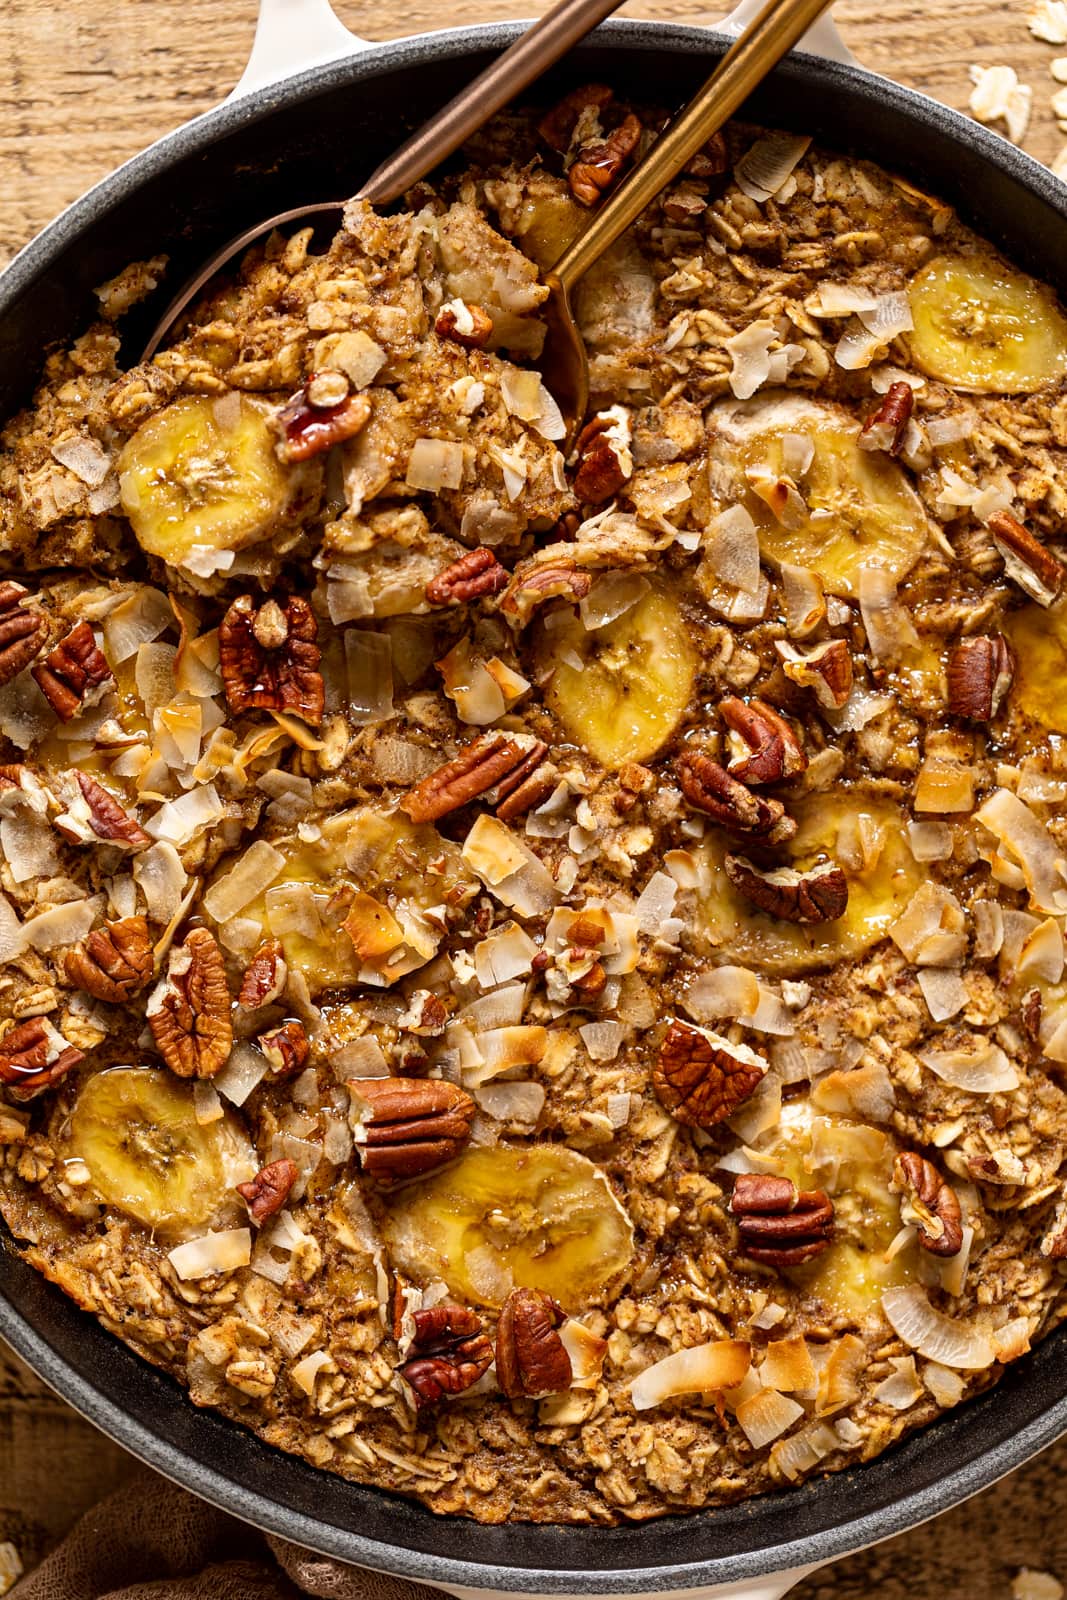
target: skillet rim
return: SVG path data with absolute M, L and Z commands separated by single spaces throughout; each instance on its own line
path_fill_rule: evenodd
M 992 1484 L 1067 1432 L 1067 1384 L 1056 1378 L 1060 1398 L 947 1472 L 927 1471 L 920 1487 L 828 1527 L 766 1547 L 682 1563 L 612 1568 L 518 1566 L 451 1557 L 386 1542 L 317 1519 L 249 1488 L 152 1431 L 76 1368 L 5 1295 L 2 1280 L 12 1263 L 5 1229 L 0 1237 L 0 1333 L 57 1393 L 131 1453 L 174 1481 L 247 1522 L 325 1555 L 395 1575 L 466 1589 L 569 1595 L 665 1593 L 771 1579 L 774 1573 L 815 1567 L 921 1523 Z M 525 24 L 515 22 L 446 29 L 366 48 L 225 103 L 164 136 L 98 183 L 37 235 L 0 274 L 0 317 L 5 316 L 54 260 L 150 179 L 165 173 L 176 160 L 209 151 L 219 135 L 250 126 L 281 107 L 431 60 L 444 61 L 509 44 Z M 860 68 L 796 52 L 777 72 L 802 79 L 816 91 L 822 83 L 902 114 L 919 132 L 933 127 L 956 145 L 964 145 L 1067 221 L 1067 188 L 1046 168 L 995 134 L 942 104 Z M 1049 1336 L 998 1385 L 859 1469 L 859 1487 L 886 1475 L 956 1418 L 965 1431 L 980 1433 L 991 1402 L 998 1410 L 1001 1435 L 1005 1433 L 1013 1403 L 1039 1396 L 1050 1367 L 1064 1366 L 1066 1329 Z M 714 56 L 730 41 L 722 32 L 690 25 L 616 19 L 600 26 L 583 49 L 615 46 Z M 615 1529 L 560 1529 L 552 1525 L 512 1524 L 543 1545 L 614 1533 L 669 1545 L 671 1524 L 703 1517 L 713 1544 L 715 1510 Z M 55 1300 L 56 1316 L 100 1343 L 101 1352 L 121 1351 L 152 1373 L 153 1369 L 20 1260 Z M 787 1493 L 744 1502 L 754 1520 L 759 1507 L 775 1506 L 784 1530 L 800 1497 L 845 1478 L 839 1473 Z M 438 1517 L 418 1507 L 461 1546 L 507 1532 L 458 1518 Z M 203 1415 L 175 1383 L 175 1394 L 194 1421 Z M 390 1495 L 400 1524 L 411 1503 Z M 280 1475 L 296 1459 L 275 1451 Z M 356 1497 L 383 1493 L 346 1483 Z

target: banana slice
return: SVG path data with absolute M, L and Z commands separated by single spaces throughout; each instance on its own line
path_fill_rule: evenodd
M 1047 610 L 1033 603 L 1025 605 L 1005 618 L 1004 630 L 1016 655 L 1015 677 L 1009 696 L 1010 706 L 1036 721 L 1044 730 L 1067 734 L 1067 700 L 1063 688 L 1067 666 L 1067 598 Z
M 974 257 L 936 257 L 913 278 L 908 292 L 915 328 L 909 336 L 912 359 L 924 371 L 958 389 L 1006 394 L 1030 392 L 1059 379 L 1067 372 L 1067 321 L 1050 291 L 1033 279 L 995 261 Z
M 79 1159 L 90 1171 L 92 1188 L 101 1200 L 149 1227 L 171 1235 L 195 1231 L 227 1215 L 238 1215 L 241 1207 L 233 1191 L 237 1183 L 251 1180 L 257 1169 L 255 1150 L 231 1113 L 202 1126 L 195 1120 L 193 1087 L 158 1069 L 122 1067 L 98 1072 L 87 1079 L 78 1096 L 59 1150 L 65 1160 Z
M 466 868 L 458 847 L 427 824 L 415 825 L 402 815 L 361 807 L 325 819 L 319 840 L 307 842 L 294 835 L 273 841 L 285 864 L 260 895 L 238 911 L 240 918 L 258 926 L 253 945 L 271 937 L 280 939 L 288 966 L 303 973 L 313 994 L 362 982 L 383 986 L 427 963 L 438 950 L 447 917 L 467 904 L 477 894 L 478 884 Z M 210 911 L 214 900 L 209 889 L 204 910 Z
M 899 465 L 885 453 L 862 450 L 858 443 L 861 424 L 842 408 L 800 395 L 777 393 L 742 402 L 728 402 L 713 409 L 709 421 L 709 482 L 713 496 L 724 506 L 742 503 L 757 525 L 762 558 L 774 564 L 800 566 L 817 572 L 828 592 L 847 598 L 857 591 L 859 569 L 866 566 L 885 569 L 899 582 L 915 563 L 927 539 L 929 526 L 924 508 Z M 807 513 L 796 503 L 782 522 L 752 486 L 752 478 L 762 482 L 790 480 L 798 491 Z
M 118 464 L 122 507 L 142 548 L 174 565 L 210 562 L 211 553 L 237 551 L 271 533 L 292 510 L 297 490 L 309 481 L 306 473 L 283 465 L 276 453 L 277 436 L 269 422 L 274 408 L 260 400 L 233 394 L 222 401 L 202 396 L 181 397 L 142 425 L 123 448 Z
M 908 848 L 901 810 L 890 801 L 846 792 L 838 795 L 814 795 L 789 808 L 799 827 L 789 846 L 790 864 L 803 869 L 828 856 L 843 868 L 850 889 L 846 914 L 832 923 L 800 926 L 757 910 L 729 883 L 723 863 L 730 844 L 721 834 L 709 838 L 701 848 L 712 885 L 699 904 L 697 934 L 705 951 L 741 965 L 786 976 L 852 959 L 881 940 L 920 885 L 921 871 Z
M 461 1298 L 492 1306 L 500 1306 L 514 1287 L 536 1288 L 550 1293 L 573 1313 L 590 1304 L 629 1264 L 633 1251 L 633 1226 L 604 1173 L 587 1158 L 565 1147 L 553 1145 L 500 1146 L 470 1150 L 461 1160 L 429 1181 L 412 1186 L 391 1202 L 382 1228 L 386 1243 L 399 1270 L 423 1281 L 439 1277 Z
M 669 739 L 690 702 L 698 660 L 685 621 L 675 601 L 662 589 L 651 589 L 636 604 L 603 626 L 587 631 L 578 612 L 555 611 L 540 624 L 536 647 L 540 670 L 551 670 L 545 699 L 569 736 L 609 769 L 649 759 Z

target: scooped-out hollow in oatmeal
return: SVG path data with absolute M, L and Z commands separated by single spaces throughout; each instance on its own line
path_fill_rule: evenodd
M 149 364 L 122 368 L 114 317 L 166 271 L 143 262 L 100 291 L 102 320 L 48 362 L 31 406 L 7 424 L 0 451 L 0 1210 L 24 1258 L 205 1405 L 328 1470 L 485 1522 L 613 1523 L 734 1501 L 870 1458 L 988 1385 L 1062 1319 L 1067 1245 L 1066 569 L 1067 321 L 1055 300 L 913 183 L 795 136 L 731 124 L 580 285 L 576 308 L 590 354 L 593 407 L 572 454 L 537 365 L 544 335 L 542 276 L 647 143 L 659 116 L 591 84 L 550 109 L 500 117 L 467 150 L 463 171 L 417 188 L 391 216 L 354 201 L 323 254 L 306 232 L 260 245 Z

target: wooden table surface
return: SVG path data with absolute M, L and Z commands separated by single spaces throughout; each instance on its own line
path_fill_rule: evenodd
M 0 262 L 4 261 L 71 199 L 156 137 L 219 101 L 240 75 L 252 38 L 256 0 L 63 0 L 0 0 Z M 1067 1580 L 1067 1443 L 968 1507 L 876 1551 L 837 1565 L 797 1591 L 798 1600 L 1006 1600 L 1019 1565 L 1049 1568 Z M 1047 162 L 1065 145 L 1051 110 L 1051 60 L 1067 50 L 1034 40 L 1026 27 L 1028 0 L 840 0 L 834 11 L 845 39 L 865 64 L 963 109 L 971 92 L 969 65 L 1010 64 L 1033 90 L 1034 109 L 1024 147 Z M 59 1537 L 74 1516 L 136 1466 L 0 1356 L 0 1538 L 17 1539 L 28 1565 Z M 366 37 L 380 39 L 493 17 L 521 18 L 543 8 L 538 0 L 454 0 L 447 10 L 436 0 L 336 0 L 340 17 Z M 691 0 L 629 0 L 624 15 L 709 24 L 726 13 L 726 4 L 694 5 Z M 59 1441 L 61 1457 L 91 1460 L 92 1471 L 56 1475 L 49 1460 Z

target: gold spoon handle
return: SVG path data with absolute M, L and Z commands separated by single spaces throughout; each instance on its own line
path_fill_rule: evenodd
M 715 132 L 719 130 L 776 63 L 803 35 L 831 0 L 770 0 L 742 33 L 690 103 L 658 138 L 646 156 L 595 214 L 586 229 L 565 252 L 545 279 L 568 294 L 594 262 L 607 250 Z
M 396 199 L 459 147 L 493 115 L 564 55 L 621 4 L 621 0 L 561 0 L 398 149 L 360 186 L 358 197 L 380 205 Z

